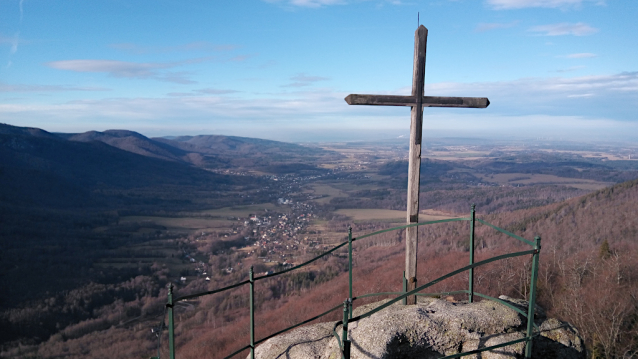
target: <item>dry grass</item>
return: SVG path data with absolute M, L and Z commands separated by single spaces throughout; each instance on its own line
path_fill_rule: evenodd
M 120 218 L 120 223 L 141 222 L 149 222 L 166 227 L 169 229 L 203 229 L 222 228 L 231 226 L 234 222 L 229 220 L 223 219 L 194 218 L 180 217 L 169 217 L 147 216 L 128 216 Z
M 323 203 L 328 203 L 332 198 L 339 197 L 348 197 L 349 195 L 345 192 L 341 190 L 330 185 L 324 184 L 318 184 L 313 186 L 312 187 L 312 191 L 315 196 L 328 196 L 316 200 L 316 202 Z
M 577 188 L 591 190 L 598 190 L 612 185 L 612 183 L 585 179 L 579 179 L 560 177 L 555 175 L 541 174 L 513 173 L 501 173 L 503 174 L 485 175 L 478 174 L 484 181 L 495 182 L 501 184 L 514 185 L 519 184 L 523 185 L 544 184 L 549 184 L 566 185 Z
M 286 207 L 276 205 L 272 203 L 262 203 L 258 204 L 241 206 L 226 207 L 217 209 L 203 211 L 199 213 L 206 214 L 215 216 L 232 217 L 247 217 L 251 214 L 256 214 L 265 212 L 265 210 L 275 210 L 286 212 Z
M 344 215 L 356 221 L 394 220 L 398 223 L 406 221 L 406 211 L 379 209 L 341 209 L 336 211 L 337 214 Z M 455 216 L 436 211 L 427 210 L 421 212 L 419 216 L 419 221 L 428 221 L 452 218 Z

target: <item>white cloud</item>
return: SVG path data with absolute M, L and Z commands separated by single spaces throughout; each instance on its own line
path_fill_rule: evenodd
M 109 60 L 65 60 L 63 61 L 56 61 L 47 63 L 48 66 L 57 69 L 79 72 L 103 72 L 115 77 L 138 78 L 142 79 L 155 77 L 157 69 L 172 67 L 170 64 L 148 63 L 139 63 Z
M 536 26 L 529 29 L 528 31 L 533 32 L 540 33 L 545 36 L 555 36 L 568 35 L 581 36 L 590 35 L 598 32 L 598 29 L 592 27 L 584 23 L 581 22 L 573 24 L 567 23 L 562 23 L 546 25 Z
M 237 55 L 239 56 L 235 56 L 229 59 L 228 61 L 235 62 L 242 62 L 253 56 L 254 55 Z
M 585 0 L 487 0 L 486 3 L 496 10 L 511 9 L 534 8 L 559 8 L 580 7 Z M 597 0 L 596 5 L 604 5 L 604 1 Z
M 350 0 L 261 0 L 268 3 L 278 4 L 285 8 L 289 9 L 296 8 L 321 8 L 326 6 L 339 5 L 345 5 L 349 3 L 357 2 L 361 2 L 361 0 L 354 1 Z M 382 8 L 386 4 L 397 6 L 403 5 L 407 3 L 400 0 L 377 0 L 375 2 L 377 8 Z M 362 0 L 367 1 L 369 0 Z
M 479 23 L 475 29 L 476 32 L 483 32 L 496 29 L 509 28 L 514 27 L 517 23 L 518 22 L 514 22 L 510 23 Z
M 592 58 L 597 57 L 597 55 L 592 53 L 575 53 L 573 54 L 566 55 L 563 57 L 570 58 L 578 58 L 576 59 L 585 58 Z
M 19 37 L 19 31 L 15 36 L 11 44 L 11 48 L 10 52 L 11 54 L 15 54 L 16 53 L 18 49 Z
M 129 53 L 136 54 L 166 53 L 179 52 L 199 51 L 206 52 L 218 52 L 231 51 L 240 47 L 238 45 L 228 44 L 215 44 L 205 41 L 198 41 L 185 44 L 170 46 L 148 46 L 129 43 L 118 43 L 109 45 L 111 48 Z
M 609 75 L 585 76 L 570 78 L 561 77 L 545 78 L 528 78 L 511 81 L 472 83 L 468 84 L 454 83 L 448 83 L 426 84 L 426 93 L 437 93 L 442 92 L 446 95 L 463 92 L 482 93 L 491 93 L 513 97 L 518 97 L 523 94 L 530 96 L 529 100 L 538 99 L 545 101 L 545 97 L 554 98 L 560 101 L 560 97 L 577 94 L 583 91 L 589 92 L 594 91 L 607 94 L 631 91 L 634 95 L 638 95 L 638 72 L 624 72 L 619 74 Z
M 187 64 L 199 63 L 210 59 L 208 58 L 200 58 L 168 63 L 144 63 L 128 62 L 112 60 L 96 60 L 92 59 L 82 60 L 65 60 L 46 63 L 47 66 L 57 69 L 79 72 L 87 72 L 106 73 L 114 77 L 136 79 L 151 79 L 182 84 L 186 84 L 197 83 L 187 78 L 191 73 L 182 71 L 181 72 L 159 71 Z
M 57 92 L 80 91 L 110 91 L 110 89 L 102 87 L 83 87 L 60 85 L 39 85 L 17 84 L 7 84 L 0 82 L 0 92 Z
M 204 94 L 220 95 L 221 94 L 229 94 L 239 92 L 235 90 L 225 89 L 206 88 L 202 89 L 194 90 L 196 92 Z
M 298 7 L 318 8 L 320 7 L 332 5 L 341 5 L 347 3 L 342 0 L 265 0 L 266 2 L 279 4 L 282 3 L 285 5 L 288 5 Z
M 197 89 L 190 92 L 173 92 L 166 94 L 169 96 L 201 96 L 202 94 L 211 95 L 222 95 L 236 93 L 240 91 L 228 89 L 202 88 L 204 89 Z
M 16 32 L 13 36 L 5 36 L 1 34 L 0 35 L 0 44 L 6 44 L 10 46 L 10 54 L 14 54 L 16 53 L 18 49 L 18 45 L 25 42 L 25 41 L 21 40 L 20 37 L 20 32 Z
M 24 0 L 20 0 L 19 3 L 20 18 L 20 22 L 22 22 L 23 18 L 23 12 L 24 14 L 23 7 Z
M 284 87 L 303 87 L 308 86 L 316 82 L 321 81 L 329 80 L 329 78 L 317 76 L 309 76 L 304 73 L 300 73 L 290 78 L 293 82 L 289 84 L 281 86 Z
M 578 66 L 573 66 L 568 68 L 556 70 L 556 72 L 562 73 L 575 71 L 578 70 L 586 68 L 586 66 L 580 65 Z
M 138 130 L 164 128 L 166 135 L 189 131 L 194 134 L 209 132 L 214 129 L 221 133 L 260 137 L 276 136 L 280 133 L 310 134 L 321 131 L 328 133 L 342 133 L 344 129 L 379 131 L 409 131 L 409 108 L 374 106 L 348 106 L 343 99 L 348 93 L 321 88 L 304 91 L 291 91 L 257 96 L 244 92 L 230 92 L 225 89 L 203 88 L 187 92 L 176 92 L 164 97 L 150 98 L 111 98 L 77 101 L 55 104 L 0 104 L 0 122 L 43 127 L 48 130 L 62 130 L 59 126 L 80 126 L 84 129 L 95 129 L 99 126 L 120 127 Z M 517 133 L 522 136 L 539 135 L 560 131 L 565 135 L 599 136 L 602 132 L 617 135 L 638 136 L 638 122 L 634 115 L 638 112 L 638 72 L 607 75 L 574 77 L 530 78 L 498 82 L 426 84 L 425 93 L 432 96 L 467 96 L 488 97 L 492 104 L 486 109 L 424 109 L 424 128 L 452 132 L 472 131 L 477 136 L 487 136 L 490 132 L 502 134 Z M 402 94 L 411 92 L 408 87 L 395 93 Z M 315 77 L 300 73 L 299 77 Z

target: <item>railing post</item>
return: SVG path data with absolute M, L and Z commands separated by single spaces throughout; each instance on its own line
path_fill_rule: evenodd
M 470 234 L 470 241 L 469 245 L 470 257 L 469 262 L 470 265 L 474 264 L 474 240 L 475 218 L 475 204 L 471 204 L 471 209 Z M 469 268 L 469 289 L 468 293 L 469 297 L 469 303 L 473 303 L 474 295 L 474 289 L 473 291 L 474 283 L 474 268 Z
M 532 358 L 532 345 L 533 343 L 532 338 L 534 323 L 534 315 L 536 291 L 537 278 L 538 278 L 539 257 L 541 246 L 541 237 L 536 235 L 535 240 L 535 252 L 532 259 L 532 271 L 530 281 L 530 287 L 529 302 L 527 320 L 527 335 L 528 339 L 525 354 L 525 358 L 528 359 Z
M 250 306 L 250 359 L 254 359 L 255 344 L 254 325 L 254 270 L 252 265 L 249 270 L 250 292 L 249 304 Z
M 403 283 L 402 289 L 404 294 L 407 293 L 407 280 L 405 277 L 405 269 L 403 272 L 402 285 Z M 403 305 L 407 305 L 407 297 L 402 299 L 402 303 Z
M 349 226 L 348 231 L 348 242 L 349 242 L 348 246 L 349 256 L 349 297 L 351 301 L 353 297 L 353 293 L 352 266 L 352 253 L 353 255 L 352 248 L 352 228 L 353 227 Z M 351 318 L 351 314 L 350 317 L 348 318 Z
M 351 343 L 348 339 L 348 320 L 351 316 L 350 311 L 350 307 L 352 302 L 350 297 L 344 301 L 343 324 L 342 326 L 343 330 L 342 334 L 343 352 L 343 359 L 350 359 L 350 353 Z
M 174 333 L 174 322 L 173 299 L 173 284 L 170 282 L 168 290 L 168 304 L 167 302 L 169 327 L 168 329 L 169 331 L 169 353 L 170 359 L 175 359 Z

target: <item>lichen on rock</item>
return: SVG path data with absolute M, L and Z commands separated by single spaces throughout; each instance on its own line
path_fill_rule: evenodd
M 483 300 L 475 303 L 459 302 L 455 303 L 435 298 L 420 297 L 416 305 L 403 305 L 396 303 L 370 316 L 349 324 L 348 335 L 351 342 L 351 359 L 369 359 L 436 358 L 500 344 L 526 336 L 526 318 L 516 311 L 498 302 Z M 270 339 L 256 348 L 256 358 L 263 359 L 324 358 L 337 359 L 341 357 L 337 341 L 332 332 L 335 322 L 330 322 L 304 326 Z M 543 358 L 586 359 L 585 347 L 575 328 L 554 318 L 547 318 L 542 308 L 536 307 L 535 322 L 540 330 L 540 335 L 535 338 L 533 348 L 533 357 Z M 478 354 L 470 355 L 464 358 L 496 359 L 501 358 L 522 358 L 525 350 L 525 341 Z M 358 316 L 389 301 L 385 300 L 356 307 L 352 316 Z M 527 302 L 502 296 L 498 298 L 526 312 Z

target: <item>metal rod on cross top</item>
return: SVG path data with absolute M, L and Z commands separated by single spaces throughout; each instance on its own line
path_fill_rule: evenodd
M 457 97 L 439 97 L 423 96 L 427 38 L 428 30 L 421 24 L 415 32 L 412 91 L 411 96 L 366 95 L 350 94 L 344 100 L 350 105 L 373 105 L 396 106 L 411 106 L 410 146 L 409 159 L 407 201 L 407 224 L 418 223 L 420 179 L 423 107 L 452 107 L 475 108 L 486 108 L 490 103 L 487 98 Z M 408 283 L 408 291 L 414 290 L 417 286 L 417 263 L 418 227 L 406 227 L 406 276 Z M 416 304 L 416 296 L 409 296 L 406 304 Z

